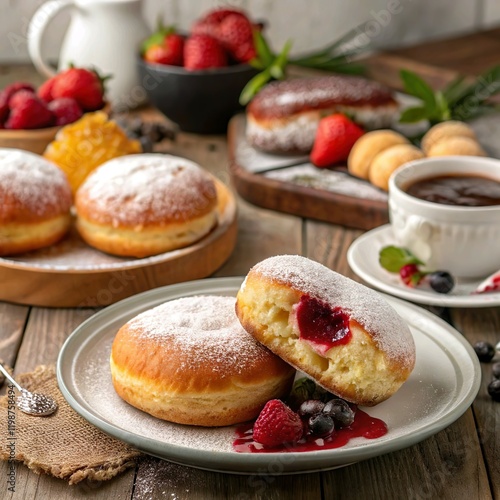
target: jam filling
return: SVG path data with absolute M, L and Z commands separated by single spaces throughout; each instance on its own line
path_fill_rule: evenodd
M 339 448 L 345 446 L 351 439 L 362 437 L 369 439 L 375 439 L 383 436 L 388 433 L 387 425 L 380 419 L 372 417 L 360 409 L 355 409 L 355 415 L 354 422 L 348 427 L 336 430 L 329 436 L 325 438 L 320 438 L 310 435 L 304 437 L 296 443 L 286 443 L 278 447 L 268 448 L 258 443 L 253 440 L 252 431 L 253 424 L 244 424 L 236 428 L 236 433 L 237 437 L 233 443 L 233 448 L 236 452 L 243 453 L 262 453 L 285 452 L 302 452 L 323 450 Z
M 343 312 L 340 308 L 332 308 L 324 302 L 318 299 L 303 294 L 296 309 L 296 319 L 300 334 L 300 339 L 308 342 L 315 351 L 324 356 L 328 350 L 337 345 L 347 344 L 350 341 L 352 334 L 349 328 L 349 316 Z

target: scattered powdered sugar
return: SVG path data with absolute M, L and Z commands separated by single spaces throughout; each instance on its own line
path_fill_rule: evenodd
M 76 200 L 84 199 L 92 206 L 92 218 L 98 222 L 131 225 L 140 225 L 148 222 L 158 222 L 167 218 L 171 220 L 181 220 L 205 210 L 208 204 L 212 203 L 216 196 L 215 186 L 209 175 L 195 163 L 179 157 L 161 154 L 137 154 L 113 159 L 102 165 L 89 176 L 78 192 Z
M 242 328 L 235 313 L 235 297 L 209 296 L 193 296 L 170 301 L 145 312 L 128 322 L 129 329 L 134 331 L 139 339 L 153 340 L 160 346 L 166 342 L 174 346 L 178 354 L 177 363 L 182 359 L 181 368 L 194 369 L 200 365 L 210 366 L 213 372 L 227 377 L 245 372 L 256 359 L 265 359 L 271 354 Z
M 304 293 L 328 303 L 332 307 L 339 307 L 346 312 L 369 332 L 379 347 L 391 358 L 409 363 L 414 358 L 409 354 L 413 353 L 413 339 L 409 329 L 404 321 L 396 312 L 378 293 L 335 272 L 317 262 L 298 255 L 283 255 L 269 258 L 259 263 L 252 268 L 251 272 L 256 272 L 273 281 L 285 284 Z
M 387 194 L 365 181 L 353 177 L 344 172 L 325 169 L 319 169 L 308 163 L 303 165 L 295 166 L 265 173 L 264 176 L 274 179 L 317 189 L 322 189 L 344 195 L 359 198 L 375 200 L 383 202 L 387 202 Z
M 40 216 L 56 212 L 69 210 L 72 202 L 69 184 L 64 172 L 41 156 L 25 151 L 5 148 L 0 150 L 0 219 L 10 217 L 15 208 L 18 212 L 20 205 L 31 212 Z

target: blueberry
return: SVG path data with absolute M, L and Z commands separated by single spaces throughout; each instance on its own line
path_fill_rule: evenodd
M 453 288 L 455 283 L 453 278 L 449 272 L 443 271 L 437 271 L 429 274 L 429 281 L 431 288 L 435 291 L 439 293 L 446 294 L 450 292 Z
M 324 403 L 318 400 L 310 399 L 303 402 L 300 406 L 298 412 L 300 416 L 307 416 L 319 414 L 323 409 L 325 405 Z
M 500 379 L 500 360 L 499 362 L 495 362 L 492 366 L 492 373 L 493 375 L 496 379 Z
M 325 437 L 330 435 L 334 431 L 335 427 L 334 421 L 330 416 L 323 413 L 319 413 L 310 417 L 308 420 L 308 427 L 311 434 L 318 437 Z
M 345 400 L 335 398 L 331 400 L 326 403 L 323 409 L 323 413 L 329 415 L 333 420 L 336 426 L 341 428 L 350 426 L 354 420 L 354 412 Z
M 488 386 L 488 392 L 491 397 L 494 401 L 500 401 L 500 380 L 498 379 L 494 379 Z
M 481 341 L 475 343 L 473 347 L 478 357 L 481 362 L 489 363 L 493 358 L 495 354 L 495 350 L 493 346 L 487 342 Z

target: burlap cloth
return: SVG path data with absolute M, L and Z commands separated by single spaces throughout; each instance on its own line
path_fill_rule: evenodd
M 141 453 L 124 443 L 105 434 L 82 418 L 68 405 L 58 388 L 54 366 L 38 366 L 34 372 L 17 376 L 16 380 L 29 391 L 43 393 L 54 397 L 59 407 L 53 415 L 45 417 L 29 416 L 16 409 L 15 418 L 15 459 L 25 464 L 36 473 L 47 473 L 75 484 L 85 479 L 99 481 L 110 479 L 130 467 L 134 466 Z M 2 444 L 0 450 L 0 459 L 9 460 L 9 449 L 5 448 L 12 439 L 8 432 L 7 405 L 7 396 L 1 396 L 0 401 L 0 439 Z

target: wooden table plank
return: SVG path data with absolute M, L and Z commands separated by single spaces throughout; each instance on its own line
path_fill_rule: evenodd
M 0 303 L 0 359 L 7 365 L 12 366 L 17 356 L 18 350 L 21 342 L 25 324 L 27 320 L 30 308 L 29 307 L 5 303 Z
M 482 379 L 480 391 L 473 404 L 473 408 L 483 453 L 486 461 L 489 479 L 494 498 L 500 498 L 500 403 L 493 401 L 488 394 L 487 386 L 492 379 L 491 364 L 481 363 Z M 487 341 L 494 345 L 500 341 L 500 308 L 472 309 L 454 309 L 451 313 L 453 322 L 471 344 L 480 341 Z

